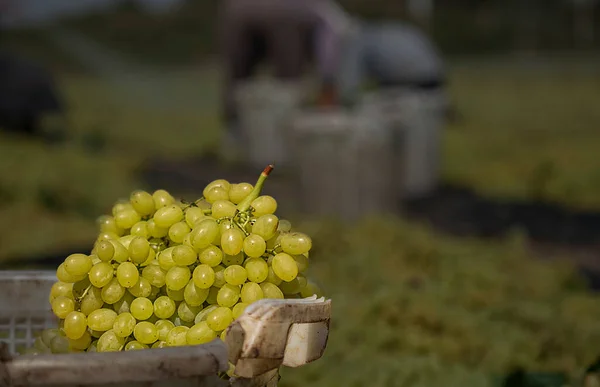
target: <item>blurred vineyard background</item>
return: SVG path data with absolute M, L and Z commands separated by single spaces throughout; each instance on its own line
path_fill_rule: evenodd
M 434 206 L 416 202 L 403 217 L 365 220 L 356 225 L 293 217 L 315 240 L 312 274 L 334 300 L 333 330 L 325 357 L 311 366 L 284 372 L 282 386 L 491 386 L 516 367 L 553 376 L 547 385 L 562 385 L 561 375 L 579 377 L 584 367 L 600 355 L 600 297 L 592 292 L 577 267 L 600 269 L 600 108 L 600 38 L 592 26 L 600 27 L 598 5 L 574 5 L 565 1 L 468 1 L 438 2 L 429 17 L 416 18 L 403 1 L 377 0 L 340 2 L 351 11 L 370 19 L 397 18 L 418 23 L 430 31 L 449 63 L 451 96 L 460 116 L 444 131 L 443 174 L 446 189 Z M 215 149 L 221 128 L 218 115 L 219 72 L 214 28 L 216 0 L 189 0 L 164 13 L 149 13 L 132 2 L 118 2 L 100 12 L 73 14 L 58 21 L 34 22 L 2 31 L 1 46 L 43 64 L 54 72 L 67 103 L 72 139 L 66 144 L 51 146 L 12 134 L 0 133 L 0 259 L 5 267 L 42 267 L 45 260 L 90 247 L 96 233 L 95 219 L 135 188 L 165 188 L 184 196 L 199 196 L 205 178 L 232 178 L 193 161 Z M 157 171 L 181 164 L 172 180 L 157 180 Z M 282 204 L 294 198 L 276 197 Z

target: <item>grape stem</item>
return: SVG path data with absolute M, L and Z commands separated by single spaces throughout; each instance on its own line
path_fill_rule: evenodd
M 271 172 L 274 168 L 274 165 L 268 165 L 262 172 L 259 177 L 253 189 L 247 197 L 237 205 L 237 210 L 240 212 L 245 212 L 249 209 L 251 204 L 260 194 L 264 184 L 267 178 Z

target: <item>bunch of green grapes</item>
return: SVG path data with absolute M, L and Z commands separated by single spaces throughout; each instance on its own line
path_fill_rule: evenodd
M 270 196 L 260 194 L 264 182 L 271 170 L 270 165 L 262 173 L 255 186 L 248 183 L 232 184 L 224 180 L 213 181 L 204 189 L 202 198 L 193 203 L 178 202 L 166 191 L 158 190 L 153 193 L 134 191 L 127 202 L 119 202 L 113 207 L 112 216 L 103 216 L 100 221 L 100 234 L 90 254 L 71 254 L 57 269 L 57 281 L 50 290 L 51 311 L 60 319 L 59 328 L 47 330 L 35 341 L 32 353 L 103 352 L 202 344 L 218 338 L 224 339 L 226 329 L 251 303 L 264 298 L 276 299 L 306 297 L 320 294 L 319 288 L 305 277 L 312 242 L 309 236 L 292 230 L 290 222 L 276 217 L 277 201 Z

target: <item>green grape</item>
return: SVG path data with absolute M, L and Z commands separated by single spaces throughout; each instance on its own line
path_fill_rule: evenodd
M 124 231 L 123 229 L 119 228 L 116 224 L 114 217 L 106 215 L 98 218 L 96 222 L 99 227 L 100 231 L 104 233 L 108 233 L 108 232 L 116 234 L 118 236 L 123 235 Z
M 215 332 L 209 327 L 206 321 L 203 321 L 199 323 L 192 326 L 186 333 L 186 341 L 187 345 L 198 345 L 207 343 L 213 340 L 217 337 Z
M 305 298 L 308 297 L 315 295 L 318 297 L 322 297 L 322 292 L 320 288 L 315 284 L 309 281 L 308 281 L 306 285 L 302 288 L 300 292 L 301 296 Z
M 173 321 L 173 322 L 176 327 L 179 326 L 184 326 L 189 328 L 189 327 L 193 326 L 194 323 L 192 322 L 188 322 L 184 321 L 179 317 L 177 316 L 178 315 L 174 316 L 169 320 Z
M 132 340 L 134 341 L 130 341 L 125 345 L 124 350 L 126 351 L 139 350 L 151 348 L 147 345 L 139 342 L 140 341 Z
M 145 267 L 142 271 L 142 277 L 148 280 L 151 285 L 159 288 L 165 285 L 166 275 L 166 271 L 161 268 L 160 266 L 151 264 Z
M 80 304 L 79 310 L 87 316 L 95 310 L 100 309 L 104 305 L 104 301 L 102 299 L 101 293 L 101 289 L 95 287 L 91 287 L 81 301 Z
M 226 282 L 224 278 L 224 273 L 225 267 L 221 265 L 218 265 L 212 268 L 215 274 L 214 284 L 211 286 L 219 288 L 223 286 Z
M 114 275 L 114 269 L 110 263 L 101 261 L 93 266 L 90 270 L 88 276 L 89 280 L 92 285 L 96 287 L 101 288 L 109 283 L 113 279 Z
M 59 296 L 54 299 L 51 304 L 52 311 L 58 318 L 62 319 L 66 318 L 67 315 L 75 310 L 75 304 L 73 299 L 68 297 L 63 296 Z
M 247 279 L 247 272 L 242 266 L 238 265 L 234 265 L 227 267 L 224 271 L 224 278 L 227 283 L 233 285 L 242 285 Z
M 143 344 L 147 344 L 148 345 L 152 344 L 157 341 L 159 336 L 157 327 L 152 323 L 145 321 L 137 323 L 134 329 L 134 336 L 136 340 Z
M 148 241 L 143 237 L 138 236 L 134 236 L 134 237 L 129 244 L 128 249 L 130 257 L 133 263 L 139 264 L 143 263 L 147 260 L 150 253 L 150 245 Z
M 240 297 L 243 303 L 250 304 L 263 298 L 264 294 L 262 289 L 258 283 L 252 282 L 248 282 L 243 285 L 240 293 Z
M 151 264 L 155 264 L 158 265 L 158 261 L 156 259 L 156 254 L 153 248 L 150 247 L 146 260 L 142 263 L 140 265 L 142 268 Z
M 251 203 L 251 207 L 254 209 L 253 214 L 257 218 L 263 215 L 274 214 L 277 208 L 277 204 L 276 200 L 272 197 L 268 195 L 262 195 L 254 199 Z
M 167 348 L 168 346 L 167 342 L 163 340 L 158 340 L 160 341 L 156 341 L 150 348 L 154 349 L 157 348 Z
M 167 288 L 174 290 L 180 290 L 184 288 L 187 284 L 191 278 L 191 274 L 190 269 L 186 266 L 174 266 L 168 271 L 166 275 L 165 282 Z
M 194 270 L 192 279 L 194 284 L 201 289 L 207 289 L 214 285 L 215 279 L 215 271 L 209 265 L 203 264 L 199 264 Z
M 266 241 L 272 238 L 276 235 L 278 226 L 279 220 L 277 216 L 272 214 L 267 214 L 257 218 L 256 221 L 252 227 L 252 234 L 255 234 L 261 237 Z
M 132 334 L 137 322 L 133 315 L 130 313 L 122 313 L 117 316 L 113 324 L 112 330 L 117 336 L 125 338 L 130 336 Z
M 193 236 L 191 232 L 184 237 L 182 244 L 190 247 L 194 249 L 194 251 L 196 251 L 193 246 L 192 240 Z
M 175 200 L 167 191 L 160 189 L 155 191 L 152 195 L 154 201 L 154 205 L 156 209 L 158 209 L 172 205 L 175 201 Z
M 68 274 L 74 277 L 80 277 L 88 274 L 93 265 L 91 257 L 87 255 L 81 254 L 75 253 L 77 254 L 72 254 L 66 258 L 64 264 L 64 268 Z
M 133 301 L 133 300 L 137 298 L 130 293 L 131 292 L 126 292 L 124 296 L 118 301 L 112 305 L 113 310 L 119 314 L 124 313 L 129 313 L 130 311 L 130 306 Z
M 87 318 L 87 324 L 89 328 L 95 331 L 102 332 L 106 332 L 112 328 L 117 317 L 117 313 L 111 309 L 103 308 L 93 311 Z
M 139 236 L 147 240 L 150 236 L 150 235 L 146 221 L 140 221 L 133 225 L 130 230 L 130 234 L 135 236 Z
M 136 284 L 128 289 L 129 293 L 131 294 L 135 297 L 150 297 L 150 296 L 152 292 L 152 286 L 150 282 L 145 278 L 140 276 Z
M 61 335 L 56 335 L 52 340 L 50 347 L 49 347 L 52 353 L 55 354 L 67 353 L 70 352 L 70 345 L 69 340 L 65 337 Z
M 184 289 L 179 290 L 175 290 L 169 289 L 168 286 L 166 292 L 168 297 L 177 302 L 185 300 L 184 299 Z
M 117 267 L 116 274 L 117 279 L 121 285 L 125 288 L 130 288 L 134 286 L 138 282 L 139 278 L 139 272 L 137 268 L 133 263 L 129 262 L 124 262 Z
M 225 231 L 221 236 L 221 248 L 224 254 L 235 256 L 235 255 L 239 254 L 242 250 L 244 239 L 244 235 L 241 230 L 236 228 L 232 228 Z
M 157 259 L 159 265 L 161 269 L 167 271 L 177 265 L 173 259 L 172 252 L 173 254 L 174 247 L 169 247 L 159 253 Z
M 121 351 L 125 344 L 126 340 L 125 338 L 122 338 L 116 335 L 112 329 L 107 331 L 97 340 L 96 348 L 97 352 L 114 352 Z
M 151 292 L 149 297 L 148 298 L 152 300 L 154 300 L 159 296 L 161 292 L 161 288 L 156 287 L 152 286 L 151 287 Z
M 102 331 L 96 331 L 91 329 L 89 330 L 92 337 L 97 339 L 97 338 L 101 337 L 104 332 Z
M 207 190 L 205 195 L 204 196 L 207 202 L 212 204 L 213 203 L 220 200 L 229 200 L 229 194 L 227 190 L 221 187 L 214 187 L 208 190 Z
M 264 298 L 269 299 L 283 299 L 284 295 L 282 291 L 280 290 L 278 286 L 270 282 L 264 282 L 260 284 L 261 290 L 262 288 Z
M 81 338 L 85 332 L 87 328 L 87 320 L 86 315 L 80 312 L 76 311 L 72 311 L 65 317 L 64 326 L 63 330 L 68 338 L 75 340 Z
M 198 256 L 196 252 L 191 247 L 184 245 L 178 245 L 173 248 L 172 254 L 172 258 L 176 265 L 183 266 L 188 266 L 193 264 L 197 262 Z
M 227 200 L 217 200 L 212 203 L 212 217 L 215 219 L 219 219 L 227 217 L 232 218 L 235 214 L 237 210 L 236 205 L 231 202 Z
M 209 293 L 206 301 L 207 303 L 212 305 L 217 304 L 217 299 L 220 288 L 214 286 L 209 289 Z
M 240 295 L 240 287 L 232 285 L 226 283 L 219 291 L 217 297 L 217 302 L 220 306 L 232 308 L 239 299 Z
M 133 207 L 128 200 L 120 199 L 113 205 L 111 212 L 113 216 L 114 217 L 116 213 L 129 209 L 133 209 Z
M 216 187 L 222 188 L 228 192 L 231 186 L 230 182 L 224 179 L 218 179 L 211 182 L 204 188 L 203 193 L 203 195 L 206 199 L 206 195 L 209 190 Z
M 184 300 L 179 305 L 177 309 L 177 314 L 180 319 L 185 322 L 193 322 L 197 314 L 202 310 L 202 306 L 192 306 L 188 304 Z
M 212 244 L 214 240 L 218 238 L 219 234 L 219 226 L 214 219 L 207 218 L 198 222 L 191 232 L 193 236 L 192 241 L 193 247 L 198 251 L 206 248 Z
M 200 311 L 196 316 L 194 323 L 196 324 L 202 321 L 205 321 L 209 313 L 220 307 L 217 305 L 210 305 Z
M 126 290 L 119 282 L 117 278 L 113 278 L 107 285 L 102 288 L 101 292 L 101 296 L 103 301 L 108 304 L 113 304 L 120 300 L 125 294 Z
M 58 267 L 56 273 L 57 279 L 62 282 L 69 283 L 73 283 L 77 282 L 82 279 L 86 277 L 84 276 L 74 276 L 68 273 L 65 268 L 65 263 L 61 263 Z
M 268 276 L 269 272 L 269 267 L 267 263 L 263 259 L 259 258 L 250 258 L 246 260 L 244 265 L 247 274 L 248 280 L 253 282 L 260 283 L 266 280 Z
M 157 210 L 153 217 L 156 226 L 163 228 L 168 229 L 173 225 L 183 220 L 184 216 L 183 211 L 180 206 L 174 204 L 170 205 Z
M 294 295 L 300 292 L 303 286 L 302 285 L 299 280 L 299 277 L 295 277 L 292 281 L 288 282 L 282 282 L 279 286 L 284 295 Z
M 226 334 L 227 330 L 223 330 L 219 336 L 220 340 L 221 339 L 224 343 L 226 339 Z
M 279 253 L 273 257 L 272 263 L 272 267 L 275 274 L 284 281 L 289 282 L 293 280 L 298 274 L 298 267 L 295 260 L 289 255 L 285 253 Z
M 184 299 L 188 305 L 193 306 L 201 306 L 206 300 L 209 292 L 208 288 L 204 289 L 196 286 L 193 279 L 189 281 L 184 290 Z
M 244 239 L 243 246 L 243 250 L 246 255 L 250 257 L 261 257 L 265 253 L 266 249 L 266 243 L 264 239 L 260 236 L 256 234 L 251 234 Z
M 303 274 L 307 270 L 309 265 L 309 261 L 307 257 L 304 255 L 293 255 L 294 260 L 295 260 L 298 267 L 298 271 Z
M 67 283 L 59 281 L 57 281 L 52 285 L 50 293 L 50 303 L 54 299 L 60 296 L 64 296 L 69 298 L 73 298 L 73 284 L 71 283 Z
M 269 267 L 269 271 L 267 277 L 265 281 L 273 284 L 277 286 L 278 286 L 282 283 L 282 279 L 277 276 L 274 271 L 272 267 Z
M 158 226 L 156 223 L 154 219 L 149 219 L 147 222 L 147 230 L 151 237 L 156 238 L 163 238 L 167 236 L 168 234 L 168 228 Z
M 49 328 L 51 329 L 46 329 L 42 331 L 41 335 L 41 339 L 44 345 L 49 348 L 54 337 L 60 335 L 60 330 L 56 328 Z
M 105 241 L 113 240 L 117 240 L 119 239 L 119 235 L 116 234 L 111 232 L 103 232 L 98 235 L 97 242 L 107 240 Z
M 69 337 L 69 347 L 73 350 L 80 351 L 84 351 L 88 349 L 91 344 L 92 340 L 90 333 L 86 330 L 85 330 L 81 337 L 77 339 L 70 339 Z
M 187 340 L 186 336 L 189 328 L 185 326 L 176 326 L 168 333 L 166 342 L 169 347 L 181 346 L 185 346 L 187 344 Z
M 114 216 L 116 225 L 120 228 L 125 229 L 129 229 L 135 224 L 141 220 L 141 215 L 132 208 L 128 208 L 118 212 Z
M 190 229 L 195 227 L 196 224 L 201 220 L 207 217 L 204 213 L 204 210 L 198 207 L 189 207 L 184 211 L 185 213 L 185 221 L 187 225 L 188 225 Z
M 167 319 L 171 317 L 175 313 L 176 307 L 175 301 L 166 296 L 159 296 L 154 302 L 154 313 L 158 318 L 163 319 Z
M 148 298 L 140 297 L 133 300 L 130 306 L 130 313 L 138 320 L 146 320 L 150 318 L 154 312 L 154 306 L 152 302 Z
M 230 221 L 224 221 L 220 223 L 219 224 L 219 233 L 222 234 L 226 231 L 231 229 L 235 227 L 233 223 Z M 219 244 L 220 242 L 220 236 L 219 239 Z
M 208 266 L 214 267 L 218 265 L 222 262 L 223 256 L 221 249 L 214 245 L 210 245 L 201 251 L 199 255 L 199 259 L 200 263 L 210 265 Z
M 110 240 L 110 243 L 113 245 L 115 252 L 113 256 L 113 260 L 120 263 L 125 262 L 129 259 L 129 252 L 125 246 L 120 242 L 116 240 Z
M 229 198 L 232 203 L 238 204 L 244 200 L 252 191 L 254 187 L 248 183 L 241 183 L 237 184 L 231 184 L 229 191 Z
M 171 240 L 176 243 L 182 243 L 184 239 L 191 231 L 191 229 L 185 221 L 180 222 L 176 223 L 169 228 L 168 235 Z
M 244 254 L 241 252 L 236 255 L 229 255 L 225 254 L 222 261 L 223 265 L 227 266 L 238 265 L 242 265 L 244 261 Z
M 285 234 L 281 239 L 280 244 L 283 251 L 291 255 L 298 255 L 308 253 L 312 246 L 312 240 L 308 235 L 297 232 L 293 233 Z
M 175 326 L 174 323 L 169 320 L 161 319 L 156 322 L 155 325 L 157 327 L 158 333 L 158 340 L 162 341 L 166 341 L 169 333 Z
M 291 231 L 292 227 L 292 226 L 291 222 L 285 219 L 281 219 L 277 228 L 278 231 L 282 233 L 287 233 Z
M 237 303 L 232 309 L 232 315 L 233 319 L 236 319 L 240 317 L 243 313 L 248 304 L 241 302 L 239 303 Z
M 226 307 L 218 307 L 206 316 L 206 323 L 210 329 L 216 332 L 221 331 L 225 329 L 230 325 L 233 320 L 233 317 L 231 309 Z
M 144 216 L 152 215 L 155 210 L 155 205 L 153 197 L 150 193 L 141 190 L 137 190 L 132 192 L 130 196 L 130 202 L 134 210 L 141 215 Z
M 128 249 L 131 241 L 136 237 L 132 235 L 125 235 L 121 237 L 117 240 L 127 249 Z
M 105 240 L 101 241 L 99 241 L 96 246 L 96 254 L 101 261 L 105 261 L 107 262 L 112 260 L 114 256 L 115 252 L 115 249 L 113 245 L 109 241 Z

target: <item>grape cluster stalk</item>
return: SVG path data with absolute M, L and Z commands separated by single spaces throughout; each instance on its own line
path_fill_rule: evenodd
M 255 185 L 248 183 L 234 184 L 222 179 L 213 181 L 205 187 L 201 198 L 192 203 L 177 200 L 164 189 L 151 193 L 139 190 L 132 193 L 128 201 L 119 201 L 112 207 L 112 215 L 102 216 L 98 221 L 100 232 L 90 254 L 77 253 L 68 256 L 56 271 L 58 281 L 52 286 L 49 298 L 52 310 L 59 320 L 59 328 L 44 330 L 27 353 L 109 352 L 203 344 L 218 338 L 224 339 L 227 327 L 252 303 L 263 298 L 277 299 L 321 296 L 321 290 L 306 277 L 312 241 L 308 235 L 292 230 L 291 222 L 276 217 L 277 202 L 273 197 L 261 194 L 262 187 L 273 167 L 269 165 L 261 174 Z

